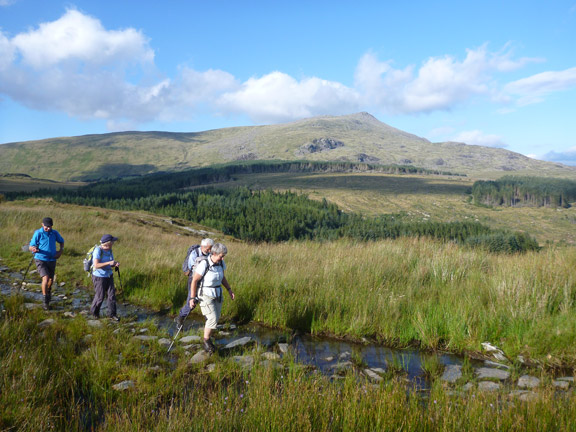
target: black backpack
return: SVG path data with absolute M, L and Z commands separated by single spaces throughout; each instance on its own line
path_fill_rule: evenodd
M 190 255 L 192 253 L 196 250 L 196 253 L 197 257 L 201 255 L 200 247 L 199 243 L 194 245 L 190 246 L 187 251 L 185 259 L 182 265 L 182 270 L 186 276 L 189 276 L 192 270 L 192 268 L 190 268 L 188 264 Z

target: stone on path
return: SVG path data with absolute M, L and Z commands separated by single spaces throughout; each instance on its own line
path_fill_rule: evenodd
M 500 389 L 502 384 L 489 381 L 482 381 L 478 383 L 478 390 L 481 391 L 496 391 Z
M 170 346 L 170 345 L 172 341 L 170 339 L 164 338 L 160 338 L 158 341 L 159 344 L 166 347 Z
M 462 378 L 462 366 L 460 365 L 447 365 L 444 370 L 444 372 L 440 379 L 445 382 L 451 383 L 455 383 L 457 381 L 461 378 Z
M 567 381 L 555 380 L 553 382 L 554 387 L 565 390 L 569 388 L 570 386 L 570 382 Z
M 142 341 L 150 341 L 157 340 L 158 338 L 158 336 L 139 335 L 135 336 L 133 336 L 133 340 L 134 339 Z
M 520 388 L 526 389 L 527 388 L 534 388 L 539 386 L 540 384 L 540 380 L 539 378 L 527 375 L 524 375 L 519 378 L 517 385 Z
M 249 355 L 244 355 L 246 356 L 233 356 L 232 359 L 235 363 L 239 364 L 242 368 L 252 368 L 254 364 L 254 357 Z
M 192 342 L 201 342 L 202 338 L 200 336 L 194 335 L 189 335 L 191 336 L 186 336 L 181 338 L 179 341 L 179 342 L 184 344 L 188 344 Z
M 227 344 L 224 348 L 225 349 L 231 349 L 248 345 L 249 343 L 253 342 L 253 341 L 252 337 L 246 336 L 231 342 Z
M 363 370 L 364 374 L 371 380 L 375 382 L 379 382 L 383 380 L 383 379 L 380 375 L 369 368 Z
M 475 371 L 479 379 L 491 379 L 506 380 L 510 377 L 510 373 L 507 371 L 491 368 L 480 368 Z
M 189 363 L 192 364 L 196 364 L 201 363 L 209 359 L 211 355 L 203 350 L 202 350 L 198 352 L 190 359 Z
M 98 328 L 102 327 L 103 324 L 102 323 L 100 320 L 88 320 L 87 323 L 88 326 Z
M 262 357 L 266 359 L 267 360 L 278 360 L 281 358 L 279 354 L 271 352 L 264 352 L 263 354 L 262 352 Z
M 24 303 L 25 308 L 29 310 L 38 309 L 42 307 L 42 305 L 38 303 Z
M 119 391 L 123 391 L 134 387 L 134 382 L 130 380 L 126 380 L 112 386 L 113 389 Z
M 46 328 L 52 326 L 54 323 L 55 325 L 55 320 L 50 318 L 51 319 L 47 319 L 39 323 L 38 326 L 40 328 Z

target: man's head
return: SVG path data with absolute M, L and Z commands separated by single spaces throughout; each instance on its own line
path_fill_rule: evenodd
M 214 245 L 214 241 L 213 240 L 209 238 L 206 238 L 201 241 L 201 249 L 204 254 L 208 254 L 211 250 L 213 245 Z
M 53 222 L 52 218 L 48 217 L 44 217 L 42 221 L 42 225 L 45 232 L 48 232 L 52 230 Z

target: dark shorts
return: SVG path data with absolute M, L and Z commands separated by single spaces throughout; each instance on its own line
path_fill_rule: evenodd
M 42 277 L 48 276 L 50 279 L 54 279 L 56 265 L 56 261 L 49 261 L 35 260 L 36 267 L 39 274 Z

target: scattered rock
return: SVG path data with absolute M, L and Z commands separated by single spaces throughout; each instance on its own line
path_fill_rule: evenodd
M 353 368 L 354 364 L 350 361 L 342 361 L 344 362 L 339 362 L 329 368 L 332 370 L 337 374 L 342 374 L 349 370 Z
M 135 336 L 133 336 L 133 340 L 134 339 L 142 341 L 150 341 L 157 340 L 158 338 L 158 336 L 139 335 Z
M 254 357 L 250 355 L 246 355 L 244 356 L 233 356 L 232 359 L 235 363 L 239 364 L 242 368 L 249 369 L 253 367 L 254 363 Z
M 93 337 L 93 335 L 92 334 L 89 334 L 85 335 L 82 339 L 82 340 L 84 343 L 88 343 L 92 341 Z
M 42 307 L 42 305 L 38 303 L 24 303 L 24 305 L 27 310 L 38 309 Z
M 54 323 L 55 325 L 55 320 L 51 318 L 49 319 L 47 319 L 39 323 L 38 326 L 40 328 L 46 328 L 52 326 Z
M 128 389 L 132 388 L 135 386 L 134 382 L 130 380 L 125 380 L 127 381 L 123 381 L 111 387 L 115 390 L 120 391 L 124 391 Z
M 170 339 L 164 338 L 160 338 L 158 341 L 159 344 L 166 347 L 170 346 L 170 345 L 172 341 Z
M 192 364 L 196 364 L 201 363 L 209 359 L 211 355 L 203 350 L 202 350 L 198 352 L 190 359 L 189 363 Z
M 72 318 L 76 317 L 76 313 L 69 311 L 67 311 L 63 313 L 63 316 L 68 318 Z
M 513 369 L 510 366 L 495 362 L 489 360 L 485 360 L 484 364 L 487 366 L 503 369 L 509 370 Z
M 100 320 L 87 320 L 87 325 L 91 327 L 99 328 L 102 327 L 103 324 L 102 323 Z
M 253 342 L 253 341 L 252 337 L 246 336 L 231 342 L 227 344 L 224 348 L 225 349 L 232 349 L 245 346 Z
M 462 386 L 461 390 L 464 392 L 468 392 L 472 390 L 474 388 L 474 384 L 469 382 Z
M 478 390 L 481 391 L 497 391 L 501 388 L 501 384 L 489 381 L 482 381 L 478 383 Z
M 138 329 L 138 333 L 142 334 L 147 332 L 150 330 L 147 328 L 143 328 L 139 330 Z
M 483 342 L 485 343 L 481 343 L 483 349 L 489 354 L 493 356 L 496 360 L 501 361 L 507 361 L 507 359 L 502 350 L 488 342 Z
M 559 381 L 564 381 L 572 383 L 574 383 L 574 377 L 561 377 L 556 379 Z
M 440 379 L 445 382 L 451 383 L 455 383 L 457 381 L 462 378 L 462 366 L 460 365 L 447 365 L 444 370 L 444 372 Z
M 282 357 L 279 354 L 271 352 L 264 352 L 262 355 L 263 358 L 267 360 L 278 360 Z
M 200 336 L 192 335 L 191 336 L 187 336 L 183 337 L 179 340 L 179 342 L 184 344 L 188 344 L 192 342 L 201 342 L 202 338 Z
M 185 350 L 197 350 L 203 347 L 199 344 L 190 344 L 182 347 Z
M 539 386 L 540 384 L 540 379 L 532 376 L 526 375 L 520 377 L 518 381 L 517 386 L 522 389 L 530 388 L 535 388 Z
M 553 382 L 554 387 L 565 390 L 569 388 L 570 386 L 570 382 L 567 381 L 555 380 Z
M 363 373 L 371 380 L 375 382 L 379 382 L 384 380 L 383 379 L 380 375 L 369 368 L 365 369 L 364 369 Z
M 479 379 L 490 379 L 507 380 L 510 376 L 510 372 L 502 370 L 493 368 L 480 368 L 475 371 Z
M 210 373 L 214 371 L 216 368 L 216 364 L 214 363 L 210 363 L 212 364 L 208 364 L 205 369 L 206 369 L 206 371 Z

